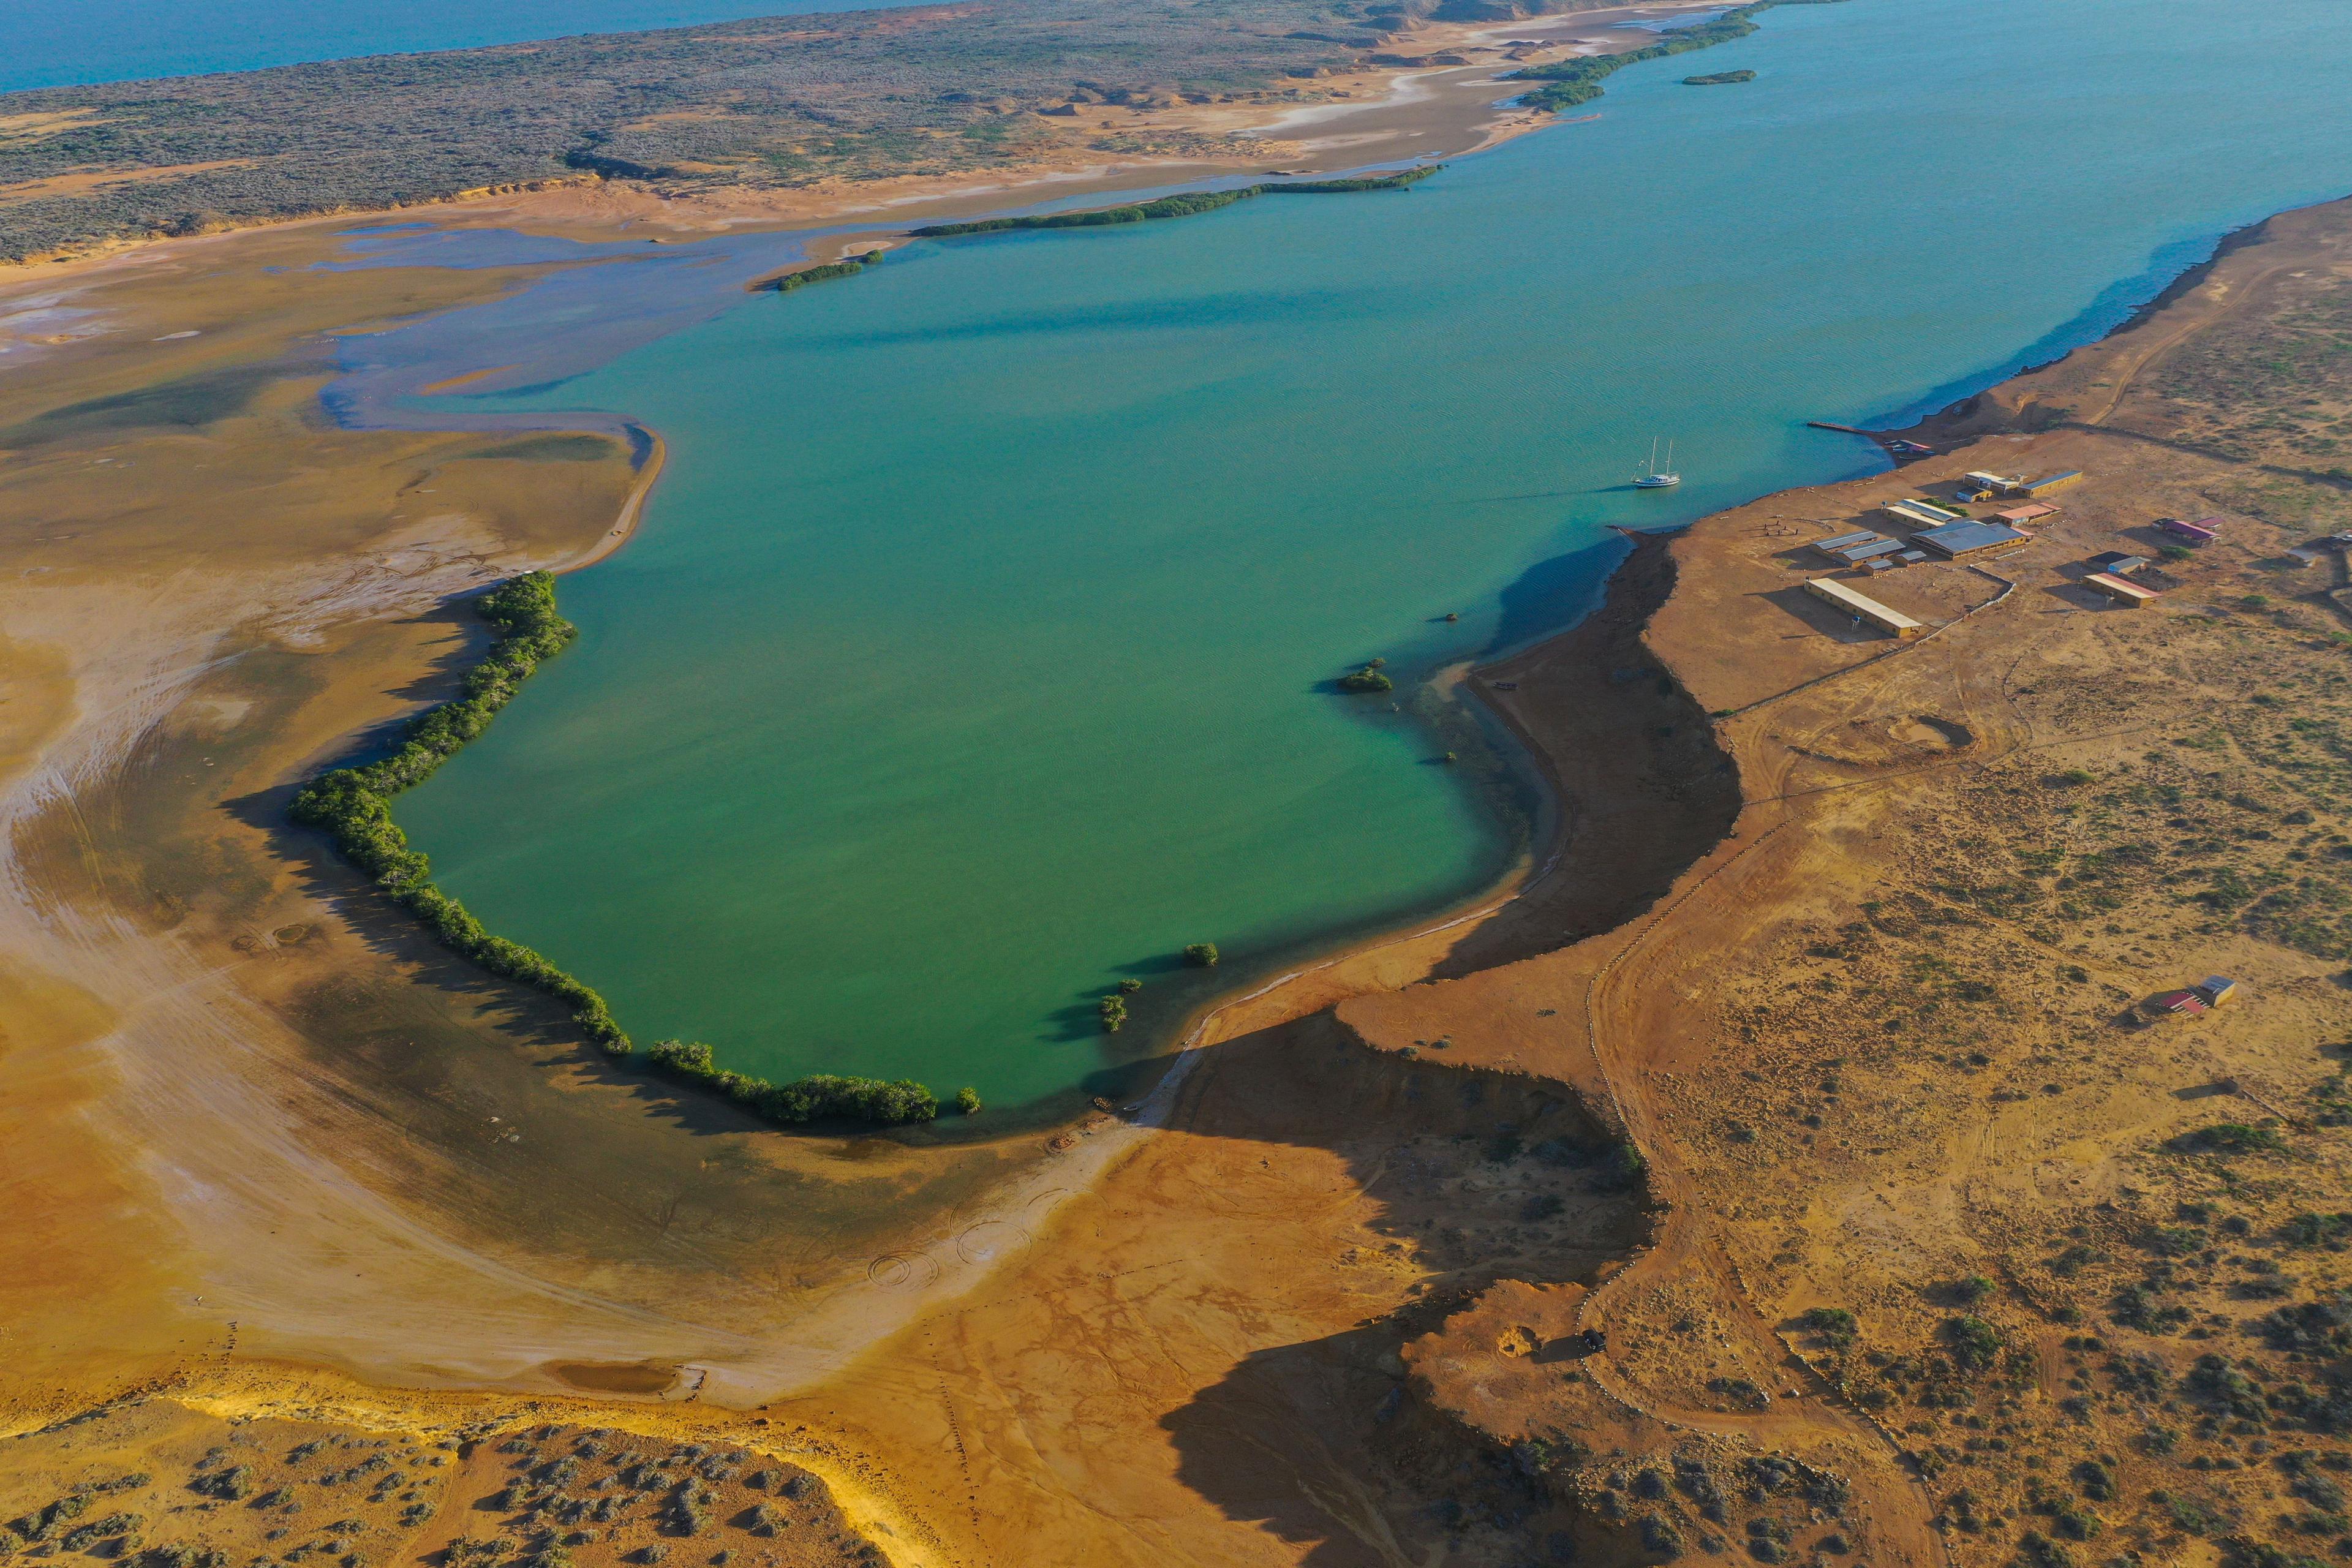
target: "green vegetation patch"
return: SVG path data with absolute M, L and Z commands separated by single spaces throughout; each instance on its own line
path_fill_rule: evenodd
M 1263 184 L 1226 190 L 1183 193 L 1142 203 L 1083 212 L 969 221 L 930 226 L 911 231 L 914 237 L 933 238 L 1010 231 L 1099 227 L 1187 216 L 1216 210 L 1258 195 L 1287 194 L 1332 195 L 1406 188 L 1435 173 L 1443 164 L 1429 164 L 1388 175 L 1328 180 Z
M 815 283 L 854 276 L 882 260 L 885 253 L 879 248 L 834 263 L 824 264 L 779 275 L 754 285 L 756 289 L 781 292 L 790 292 Z
M 2289 1147 L 2276 1131 L 2269 1128 L 2222 1121 L 2183 1135 L 2178 1142 L 2182 1148 L 2227 1154 L 2263 1153 L 2284 1153 Z
M 1755 80 L 1758 73 L 1751 69 L 1740 69 L 1712 74 L 1689 76 L 1683 79 L 1683 85 L 1698 86 L 1738 84 Z
M 719 1068 L 707 1043 L 667 1040 L 657 1043 L 647 1053 L 649 1066 L 666 1077 L 707 1089 L 767 1121 L 782 1124 L 799 1124 L 818 1119 L 852 1120 L 887 1125 L 933 1121 L 939 1110 L 934 1095 L 925 1085 L 910 1080 L 888 1081 L 817 1074 L 781 1085 Z
M 431 880 L 428 858 L 413 848 L 390 815 L 391 797 L 427 779 L 465 744 L 479 736 L 541 662 L 564 649 L 578 633 L 558 612 L 552 574 L 537 571 L 510 580 L 481 596 L 475 607 L 499 634 L 489 651 L 465 679 L 461 696 L 417 717 L 394 754 L 364 766 L 330 770 L 299 792 L 289 808 L 294 821 L 328 832 L 342 857 L 424 923 L 444 945 L 499 976 L 533 987 L 568 1005 L 583 1033 L 614 1058 L 629 1056 L 632 1043 L 599 994 L 529 947 L 494 934 Z M 930 1121 L 938 1111 L 931 1092 L 919 1084 L 820 1075 L 781 1085 L 724 1070 L 712 1062 L 709 1046 L 667 1041 L 649 1053 L 654 1071 L 710 1090 L 772 1122 L 796 1124 L 824 1116 L 889 1123 Z
M 1837 0 L 1753 0 L 1709 20 L 1663 35 L 1657 43 L 1622 54 L 1587 57 L 1525 68 L 1504 79 L 1544 82 L 1521 99 L 1528 107 L 1556 112 L 1586 103 L 1602 95 L 1605 79 L 1629 65 L 1704 48 L 1744 37 L 1759 29 L 1753 17 L 1778 4 L 1831 4 Z M 1694 81 L 1748 79 L 1753 72 L 1731 72 Z
M 614 445 L 610 438 L 593 434 L 551 432 L 525 437 L 462 454 L 466 458 L 540 462 L 599 461 L 614 455 Z

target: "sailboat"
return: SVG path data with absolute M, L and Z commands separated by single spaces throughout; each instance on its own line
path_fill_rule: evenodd
M 1658 489 L 1670 488 L 1680 484 L 1680 474 L 1672 470 L 1673 456 L 1673 443 L 1669 442 L 1667 449 L 1667 468 L 1662 471 L 1657 465 L 1657 445 L 1654 438 L 1646 471 L 1633 478 L 1633 486 L 1638 489 Z

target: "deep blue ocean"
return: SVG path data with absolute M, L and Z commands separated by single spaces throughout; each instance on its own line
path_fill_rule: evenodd
M 504 0 L 493 5 L 476 0 L 0 0 L 0 92 L 50 86 L 242 70 L 305 61 L 459 48 L 591 33 L 635 31 L 782 14 L 870 9 L 904 0 Z

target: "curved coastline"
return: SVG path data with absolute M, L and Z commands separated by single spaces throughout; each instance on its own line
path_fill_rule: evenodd
M 1524 847 L 1473 889 L 1402 921 L 1385 920 L 1375 931 L 1333 932 L 1333 940 L 1303 939 L 1306 958 L 1283 963 L 1280 974 L 1249 981 L 1245 998 L 1346 964 L 1351 958 L 1413 947 L 1466 925 L 1476 927 L 1556 876 L 1573 824 L 1569 806 L 1539 751 L 1528 749 L 1510 717 L 1488 700 L 1460 710 L 1475 716 L 1508 773 L 1531 785 L 1535 807 L 1526 820 L 1485 803 L 1479 813 L 1499 818 L 1525 838 Z M 637 421 L 618 416 L 610 423 L 592 418 L 578 423 L 642 434 L 651 446 L 643 472 L 612 527 L 583 552 L 553 568 L 568 574 L 598 563 L 623 548 L 642 524 L 645 505 L 667 462 L 667 443 Z M 1424 163 L 1400 172 L 1373 163 L 1323 178 L 1246 187 L 1195 207 L 1180 195 L 1167 200 L 1175 216 L 1269 190 L 1334 194 L 1403 187 L 1435 172 L 1438 165 Z M 1090 226 L 1128 215 L 1160 216 L 1158 206 L 1111 208 L 1109 216 L 1011 216 L 908 228 L 912 235 L 978 233 L 1037 226 Z M 1205 1000 L 1164 1037 L 1166 1057 L 1202 1037 L 1212 1020 L 1237 999 L 1231 994 Z M 1559 122 L 1546 116 L 1488 126 L 1475 151 L 1497 145 L 1507 132 Z M 802 266 L 745 284 L 748 288 L 777 287 L 780 279 L 808 272 L 831 274 L 836 268 L 805 258 Z M 1594 58 L 1615 66 L 1639 62 L 1660 51 L 1655 47 Z M 1719 40 L 1710 37 L 1676 41 L 1675 53 Z M 1496 727 L 1512 733 L 1512 741 L 1496 744 Z M 1153 1058 L 1129 1059 L 1129 1068 L 1141 1068 Z M 1755 29 L 1745 21 L 1729 37 Z M 865 269 L 853 263 L 843 275 Z
M 637 481 L 619 510 L 613 526 L 581 555 L 551 569 L 558 576 L 590 568 L 614 556 L 634 538 L 642 524 L 645 508 L 667 460 L 667 444 L 657 432 L 635 421 L 628 421 L 628 428 L 642 435 L 647 444 L 646 455 L 639 466 Z
M 1576 796 L 1559 774 L 1553 756 L 1529 734 L 1515 705 L 1498 701 L 1486 679 L 1475 682 L 1481 707 L 1494 715 L 1520 745 L 1516 756 L 1542 784 L 1542 814 L 1530 855 L 1515 861 L 1484 887 L 1436 911 L 1393 923 L 1384 931 L 1339 941 L 1306 963 L 1289 965 L 1271 979 L 1252 978 L 1243 989 L 1203 1001 L 1172 1034 L 1174 1057 L 1210 1035 L 1216 1019 L 1231 1007 L 1260 999 L 1276 990 L 1374 956 L 1399 952 L 1468 925 L 1483 928 L 1499 923 L 1492 918 L 1517 905 L 1521 925 L 1538 918 L 1530 912 L 1558 882 L 1566 848 L 1580 828 Z M 614 525 L 590 550 L 560 569 L 574 572 L 608 558 L 629 541 L 642 522 L 644 506 L 662 471 L 667 448 L 657 435 L 631 420 L 628 428 L 645 433 L 652 447 L 642 474 Z M 1499 961 L 1495 952 L 1524 948 L 1538 938 L 1535 933 L 1507 940 L 1491 931 L 1483 932 L 1473 954 L 1445 961 L 1448 973 L 1459 973 Z M 1480 670 L 1482 677 L 1527 660 L 1543 663 L 1559 657 L 1549 639 L 1525 653 Z M 953 232 L 991 231 L 996 225 L 986 223 L 950 226 Z M 1006 220 L 1004 226 L 1020 227 L 1024 220 Z M 1469 943 L 1472 933 L 1465 932 L 1457 943 Z
M 1458 710 L 1471 717 L 1507 773 L 1533 787 L 1535 808 L 1523 821 L 1494 800 L 1480 800 L 1475 808 L 1526 841 L 1479 886 L 1401 919 L 1372 916 L 1369 932 L 1360 926 L 1286 943 L 1293 955 L 1268 963 L 1236 989 L 1204 999 L 1155 1039 L 1155 1053 L 1116 1064 L 1139 1075 L 1156 1059 L 1171 1062 L 1209 1034 L 1213 1020 L 1234 1004 L 1381 955 L 1419 950 L 1444 933 L 1484 926 L 1535 889 L 1551 887 L 1577 821 L 1551 762 L 1487 691 L 1479 703 Z M 1353 194 L 1406 189 L 1440 171 L 1441 163 L 1422 161 L 1405 168 L 1370 163 L 1316 179 L 1256 184 L 1232 189 L 1181 190 L 1151 202 L 1048 215 L 1016 213 L 890 230 L 890 238 L 991 235 L 1035 228 L 1087 228 L 1204 213 L 1261 193 Z M 667 444 L 640 422 L 627 416 L 586 414 L 577 426 L 643 434 L 652 444 L 645 469 L 611 530 L 585 552 L 557 569 L 569 574 L 607 560 L 633 537 L 667 458 Z M 1738 37 L 1757 29 L 1742 14 L 1735 25 L 1624 52 L 1586 58 L 1603 76 L 1628 65 Z M 804 253 L 793 268 L 754 278 L 744 289 L 790 290 L 796 277 L 852 278 L 868 267 L 853 240 L 843 248 L 854 258 L 828 264 Z M 413 384 L 423 373 L 411 365 L 401 379 Z M 551 416 L 532 416 L 529 423 L 544 426 Z M 377 416 L 391 412 L 379 395 Z M 1491 130 L 1481 147 L 1499 142 Z
M 1544 781 L 1542 759 L 1496 734 L 1491 713 L 1465 705 L 1458 710 L 1479 723 L 1479 736 L 1515 777 L 1535 786 L 1534 809 L 1525 818 L 1490 801 L 1476 807 L 1523 842 L 1488 879 L 1434 905 L 1402 914 L 1372 915 L 1367 926 L 1351 922 L 1325 937 L 1307 935 L 1282 945 L 1290 951 L 1234 986 L 1204 999 L 1162 1027 L 1158 1049 L 1108 1065 L 1141 1076 L 1158 1063 L 1163 1075 L 1187 1050 L 1213 1037 L 1213 1022 L 1236 1005 L 1267 996 L 1300 981 L 1381 956 L 1416 951 L 1444 933 L 1489 919 L 1558 865 L 1566 817 Z M 656 430 L 632 416 L 583 410 L 576 416 L 498 414 L 465 421 L 487 428 L 561 429 L 626 437 L 644 452 L 636 479 L 608 530 L 583 552 L 547 569 L 558 576 L 582 571 L 614 557 L 642 528 L 648 499 L 667 468 L 669 445 Z M 1340 177 L 1245 189 L 1295 190 L 1314 195 L 1345 195 L 1407 189 L 1444 166 L 1428 163 L 1400 171 L 1372 166 Z M 982 237 L 1033 226 L 1094 227 L 1099 224 L 1014 217 L 950 226 L 950 232 Z M 745 290 L 777 291 L 780 279 L 816 271 L 845 279 L 868 268 L 858 263 L 837 274 L 805 254 L 794 268 L 742 284 Z M 1076 1100 L 1065 1109 L 1047 1110 L 1042 1125 L 1063 1125 L 1087 1113 L 1076 1090 L 1041 1101 L 1041 1109 Z M 666 1074 L 680 1085 L 709 1087 L 702 1079 L 758 1082 L 713 1069 L 710 1073 Z M 1438 669 L 1429 679 L 1445 704 L 1460 701 L 1459 680 Z M 364 393 L 375 422 L 391 418 L 391 404 L 376 392 Z M 438 372 L 410 365 L 400 372 L 403 384 Z M 1182 216 L 1224 205 L 1221 202 L 1166 214 Z M 1432 716 L 1424 711 L 1417 721 L 1428 730 Z

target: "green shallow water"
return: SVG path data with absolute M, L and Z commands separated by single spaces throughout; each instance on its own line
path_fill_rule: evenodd
M 562 590 L 583 637 L 472 749 L 399 805 L 398 816 L 476 912 L 604 989 L 633 1034 L 709 1038 L 729 1066 L 777 1078 L 825 1069 L 977 1085 L 992 1102 L 1033 1101 L 1087 1084 L 1116 1058 L 1092 1026 L 1092 998 L 1125 973 L 1149 981 L 1122 1051 L 1158 1046 L 1206 982 L 1165 968 L 1185 942 L 1220 942 L 1228 982 L 1339 938 L 1475 895 L 1513 860 L 1523 828 L 1490 767 L 1433 765 L 1430 734 L 1405 715 L 1318 689 L 1353 661 L 1383 655 L 1408 679 L 1562 623 L 1593 598 L 1618 550 L 1604 525 L 1676 522 L 1763 491 L 1876 467 L 1860 444 L 1801 427 L 1937 405 L 2104 331 L 2232 226 L 2352 188 L 2352 32 L 2336 0 L 2279 0 L 2253 14 L 2179 0 L 2051 7 L 2002 0 L 1856 0 L 1770 12 L 1758 37 L 1706 54 L 1706 70 L 1757 69 L 1748 86 L 1683 89 L 1693 56 L 1621 72 L 1591 123 L 1559 127 L 1459 163 L 1409 195 L 1260 200 L 1164 226 L 921 244 L 858 279 L 745 302 L 555 387 L 445 405 L 624 411 L 664 433 L 672 459 L 636 542 Z M 1676 437 L 1685 485 L 1662 497 L 1623 488 L 1654 435 Z

